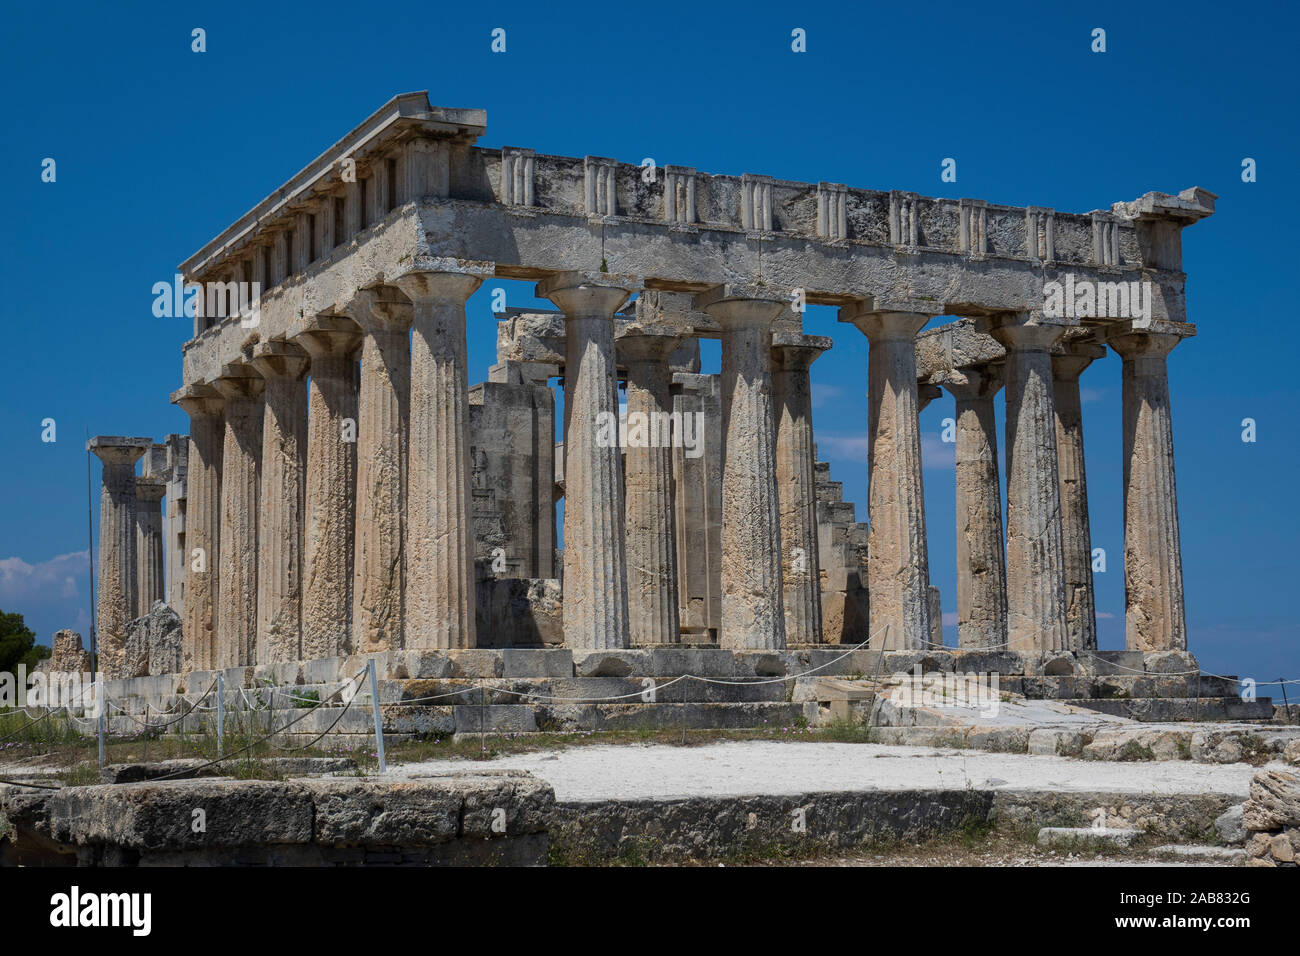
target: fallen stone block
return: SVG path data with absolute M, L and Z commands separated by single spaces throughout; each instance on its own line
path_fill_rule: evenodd
M 1133 829 L 1102 827 L 1043 827 L 1038 832 L 1037 841 L 1040 846 L 1078 845 L 1128 848 L 1135 839 L 1141 835 L 1141 831 Z

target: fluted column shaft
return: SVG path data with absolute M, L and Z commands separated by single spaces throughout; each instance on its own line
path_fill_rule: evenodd
M 217 633 L 217 667 L 249 666 L 257 663 L 257 624 L 258 520 L 262 505 L 260 491 L 264 380 L 248 365 L 239 365 L 228 369 L 212 384 L 225 398 L 225 429 L 222 454 L 220 583 L 221 609 Z
M 168 485 L 164 479 L 150 476 L 136 477 L 137 575 L 137 594 L 136 617 L 149 614 L 154 602 L 164 599 L 164 556 L 163 523 L 161 503 Z
M 1126 616 L 1126 646 L 1131 651 L 1186 650 L 1187 643 L 1167 361 L 1168 352 L 1181 340 L 1182 335 L 1136 332 L 1111 338 L 1110 343 L 1122 357 Z
M 565 471 L 563 625 L 566 646 L 577 651 L 629 647 L 630 638 L 623 485 L 620 474 L 620 450 L 616 437 L 619 412 L 614 344 L 613 314 L 626 302 L 629 292 L 624 288 L 601 284 L 601 280 L 563 274 L 539 283 L 537 295 L 551 299 L 565 313 L 566 359 L 564 374 L 565 404 Z M 601 440 L 602 430 L 607 439 L 612 421 L 616 440 Z
M 210 386 L 195 384 L 176 392 L 172 399 L 189 415 L 190 422 L 186 485 L 185 540 L 186 553 L 183 557 L 185 605 L 182 657 L 187 670 L 209 670 L 216 666 L 216 637 L 219 618 L 219 558 L 221 491 L 221 462 L 224 439 L 223 398 Z
M 1067 354 L 1054 354 L 1052 360 L 1062 518 L 1067 644 L 1069 650 L 1097 650 L 1097 639 L 1088 500 L 1084 454 L 1080 383 L 1080 375 L 1094 359 L 1105 353 L 1100 346 L 1067 346 Z
M 266 381 L 262 441 L 262 481 L 261 512 L 259 517 L 257 647 L 258 664 L 301 660 L 302 565 L 307 441 L 307 355 L 300 347 L 285 342 L 269 342 L 258 345 L 252 362 Z
M 820 643 L 822 639 L 822 622 L 819 543 L 817 527 L 810 366 L 824 352 L 825 344 L 811 345 L 780 339 L 772 347 L 772 377 L 776 427 L 776 478 L 782 548 L 781 555 L 786 642 L 793 644 Z
M 1003 649 L 1007 641 L 1007 603 L 1003 529 L 994 401 L 1001 384 L 1000 377 L 990 370 L 962 369 L 943 384 L 955 399 L 956 443 L 955 456 L 956 500 L 956 557 L 959 648 Z
M 925 648 L 931 641 L 928 559 L 914 345 L 915 336 L 931 316 L 914 312 L 878 311 L 861 313 L 848 317 L 868 338 L 868 513 L 869 517 L 868 568 L 872 646 L 887 649 Z
M 786 303 L 756 298 L 728 297 L 706 304 L 704 309 L 723 328 L 721 369 L 723 430 L 721 611 L 721 646 L 739 650 L 771 650 L 787 646 L 782 575 L 783 550 L 777 486 L 776 437 L 771 374 L 772 324 Z
M 669 422 L 673 406 L 668 358 L 680 340 L 676 336 L 638 335 L 621 338 L 616 345 L 627 369 L 627 444 L 624 464 L 626 552 L 630 642 L 634 644 L 664 644 L 680 642 L 680 610 L 679 606 L 672 434 L 662 423 Z
M 136 483 L 135 464 L 152 443 L 148 438 L 123 438 L 99 436 L 91 439 L 86 447 L 102 461 L 102 476 L 98 553 L 99 574 L 97 600 L 97 638 L 98 668 L 104 677 L 111 679 L 125 677 L 125 656 L 126 626 L 136 615 L 137 591 L 136 577 L 137 571 Z
M 1007 535 L 1006 551 L 1007 571 L 1008 641 L 1013 651 L 1061 651 L 1067 649 L 1064 564 L 1051 349 L 1064 331 L 1058 326 L 1029 324 L 1016 320 L 1018 324 L 1000 325 L 992 333 L 1006 347 Z
M 414 272 L 395 281 L 412 304 L 407 503 L 405 550 L 405 647 L 410 648 L 464 648 L 477 646 L 473 535 L 470 489 L 466 323 L 465 303 L 482 282 L 482 272 Z M 386 413 L 401 416 L 398 400 L 391 396 Z
M 362 292 L 349 310 L 363 331 L 359 397 L 353 639 L 357 654 L 403 647 L 403 607 L 405 496 L 411 375 L 410 329 L 412 309 L 407 302 L 394 300 L 395 292 Z
M 341 656 L 351 652 L 351 635 L 355 498 L 357 390 L 355 353 L 360 337 L 354 323 L 342 319 L 318 317 L 315 326 L 294 339 L 310 356 L 304 513 L 301 630 L 301 658 L 311 659 Z

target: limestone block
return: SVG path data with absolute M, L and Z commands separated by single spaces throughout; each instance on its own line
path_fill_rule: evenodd
M 1244 810 L 1244 824 L 1249 831 L 1269 831 L 1287 827 L 1300 827 L 1300 775 L 1286 771 L 1264 769 L 1255 774 L 1250 787 L 1250 799 L 1246 802 Z
M 1245 803 L 1231 807 L 1214 820 L 1215 831 L 1222 843 L 1232 845 L 1244 843 L 1249 833 L 1245 828 L 1243 816 Z
M 83 646 L 81 634 L 64 628 L 53 635 L 51 656 L 42 661 L 36 669 L 41 672 L 57 674 L 76 673 L 88 673 L 92 671 L 92 655 Z
M 174 674 L 182 670 L 182 620 L 172 608 L 160 601 L 156 601 L 148 614 L 132 621 L 127 627 L 124 677 Z

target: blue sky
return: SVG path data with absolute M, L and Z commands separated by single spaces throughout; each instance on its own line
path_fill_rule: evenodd
M 1189 316 L 1200 332 L 1170 359 L 1190 646 L 1210 672 L 1300 677 L 1300 633 L 1295 616 L 1297 519 L 1293 499 L 1296 342 L 1278 311 L 1294 295 L 1297 137 L 1294 7 L 1264 4 L 1241 10 L 1200 3 L 1006 4 L 995 14 L 971 4 L 752 4 L 426 5 L 373 1 L 364 5 L 317 2 L 305 14 L 281 4 L 26 4 L 11 8 L 1 45 L 8 145 L 0 154 L 7 226 L 0 237 L 5 345 L 0 351 L 0 446 L 8 451 L 0 490 L 0 609 L 22 612 L 44 643 L 61 626 L 87 631 L 85 432 L 161 436 L 187 430 L 187 418 L 169 403 L 189 322 L 152 316 L 151 285 L 397 92 L 427 89 L 434 104 L 486 108 L 489 126 L 480 144 L 690 165 L 711 173 L 751 173 L 1084 212 L 1155 190 L 1174 192 L 1196 184 L 1220 195 L 1217 214 L 1183 233 Z M 1109 556 L 1097 583 L 1102 647 L 1123 646 L 1123 606 L 1119 362 L 1112 354 L 1084 374 L 1085 434 L 1094 544 Z M 865 340 L 826 309 L 809 310 L 808 332 L 833 335 L 837 345 L 814 366 L 818 444 L 865 520 Z M 932 578 L 954 612 L 953 469 L 939 430 L 953 403 L 945 396 L 922 414 Z M 510 306 L 533 304 L 525 283 L 487 283 L 470 303 L 470 382 L 484 380 L 496 340 L 489 290 L 504 285 Z M 957 183 L 940 182 L 940 161 L 957 159 Z M 190 52 L 192 28 L 206 29 L 207 53 Z M 1244 157 L 1258 161 L 1258 182 L 1241 182 Z M 491 30 L 506 29 L 506 53 L 490 52 Z M 42 419 L 57 420 L 57 442 L 41 443 Z M 790 51 L 792 29 L 807 31 L 807 53 Z M 1090 52 L 1093 28 L 1106 29 L 1107 52 Z M 41 160 L 57 160 L 57 182 L 41 182 Z M 1241 442 L 1241 420 L 1258 422 L 1258 441 Z

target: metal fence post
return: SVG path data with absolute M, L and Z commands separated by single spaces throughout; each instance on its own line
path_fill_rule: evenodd
M 382 725 L 382 716 L 379 704 L 379 697 L 377 689 L 377 677 L 374 659 L 372 658 L 368 661 L 369 683 L 372 701 L 372 709 L 374 722 L 379 770 L 381 775 L 386 773 L 386 761 Z
M 224 729 L 224 673 L 218 670 L 217 677 L 217 735 L 216 752 L 218 759 L 222 756 Z

